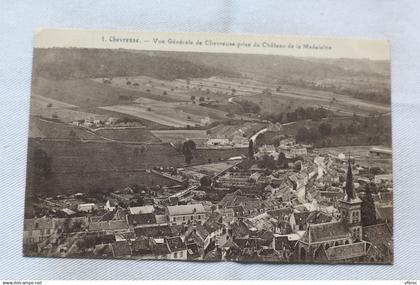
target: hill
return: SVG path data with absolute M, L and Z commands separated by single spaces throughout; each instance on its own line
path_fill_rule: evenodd
M 303 58 L 273 55 L 225 54 L 203 53 L 187 53 L 181 54 L 166 52 L 165 56 L 188 60 L 196 64 L 212 67 L 218 67 L 227 70 L 233 70 L 240 73 L 245 77 L 278 84 L 279 86 L 288 84 L 311 89 L 330 91 L 340 94 L 347 95 L 361 99 L 389 104 L 390 100 L 390 66 L 389 61 L 374 61 L 367 59 L 325 59 Z
M 170 80 L 194 77 L 227 76 L 237 76 L 238 74 L 221 69 L 217 67 L 204 66 L 185 60 L 174 57 L 166 57 L 155 53 L 153 55 L 126 50 L 97 49 L 75 48 L 51 48 L 45 49 L 35 48 L 33 58 L 33 76 L 55 79 L 95 78 L 102 77 L 131 76 L 144 75 L 162 79 Z

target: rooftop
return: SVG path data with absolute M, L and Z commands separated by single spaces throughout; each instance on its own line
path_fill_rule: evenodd
M 172 216 L 175 215 L 187 215 L 195 213 L 204 213 L 206 212 L 202 204 L 191 204 L 187 205 L 181 205 L 171 206 L 167 206 L 168 214 Z
M 340 222 L 333 222 L 318 224 L 310 224 L 305 232 L 304 237 L 303 235 L 302 240 L 306 242 L 313 243 L 322 242 L 331 240 L 342 239 L 349 237 L 351 235 L 347 227 L 343 222 L 339 221 Z

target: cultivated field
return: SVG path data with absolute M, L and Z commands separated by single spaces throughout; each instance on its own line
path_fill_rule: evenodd
M 371 157 L 369 151 L 373 147 L 378 147 L 382 148 L 385 146 L 374 146 L 370 145 L 368 146 L 348 146 L 338 147 L 320 148 L 316 150 L 321 154 L 331 154 L 336 156 L 341 153 L 345 154 L 347 158 L 349 153 L 355 160 L 357 164 L 369 167 L 375 167 L 375 166 L 383 168 L 388 173 L 392 172 L 392 158 L 379 158 Z
M 69 123 L 78 120 L 106 120 L 106 116 L 93 113 L 89 112 L 81 111 L 79 107 L 56 100 L 49 98 L 37 95 L 32 95 L 31 99 L 30 112 L 31 116 L 42 116 L 46 118 L 56 118 L 63 122 Z
M 208 130 L 208 132 L 211 137 L 220 138 L 227 138 L 231 139 L 234 135 L 241 135 L 247 138 L 251 137 L 254 134 L 258 131 L 266 126 L 266 124 L 261 123 L 245 122 L 244 123 L 234 124 L 219 124 L 212 128 Z
M 102 138 L 94 133 L 84 128 L 80 127 L 73 126 L 58 122 L 48 120 L 35 116 L 31 116 L 29 124 L 29 138 L 40 138 L 63 139 L 68 139 L 72 138 L 74 139 L 97 140 L 101 140 Z
M 188 171 L 188 170 L 200 173 L 203 173 L 209 176 L 212 176 L 236 164 L 239 161 L 225 161 L 223 162 L 215 163 L 211 163 L 200 165 L 198 165 L 187 167 L 184 169 Z
M 207 140 L 208 138 L 207 132 L 204 130 L 151 130 L 151 132 L 154 136 L 158 138 L 163 142 L 172 143 L 181 142 L 187 140 L 193 140 L 197 143 L 197 140 Z
M 171 127 L 181 128 L 185 128 L 188 126 L 195 126 L 196 124 L 200 124 L 201 117 L 188 114 L 184 114 L 175 110 L 169 106 L 161 106 L 153 108 L 149 107 L 139 104 L 133 104 L 129 105 L 116 105 L 112 106 L 100 107 L 102 109 L 129 115 L 158 123 L 159 124 Z

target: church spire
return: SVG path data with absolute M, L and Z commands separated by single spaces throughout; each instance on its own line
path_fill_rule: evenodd
M 348 168 L 346 182 L 345 189 L 348 201 L 355 199 L 356 199 L 356 195 L 354 189 L 353 177 L 351 165 L 350 157 L 349 155 L 348 164 Z

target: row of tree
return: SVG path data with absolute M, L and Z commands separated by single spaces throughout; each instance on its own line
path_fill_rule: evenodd
M 314 121 L 318 121 L 329 116 L 330 113 L 331 112 L 321 107 L 317 108 L 309 107 L 297 107 L 294 111 L 279 113 L 275 113 L 265 114 L 263 118 L 272 122 L 284 123 L 293 122 L 297 121 L 310 119 Z
M 299 128 L 296 134 L 296 141 L 299 143 L 314 143 L 320 140 L 324 140 L 326 138 L 338 138 L 343 135 L 348 135 L 352 138 L 362 137 L 366 137 L 365 141 L 360 141 L 361 143 L 376 144 L 389 144 L 391 139 L 390 132 L 391 134 L 389 118 L 379 116 L 377 117 L 368 117 L 362 118 L 354 116 L 352 120 L 345 123 L 341 122 L 335 126 L 329 122 L 323 122 L 317 125 L 307 127 L 305 126 Z

